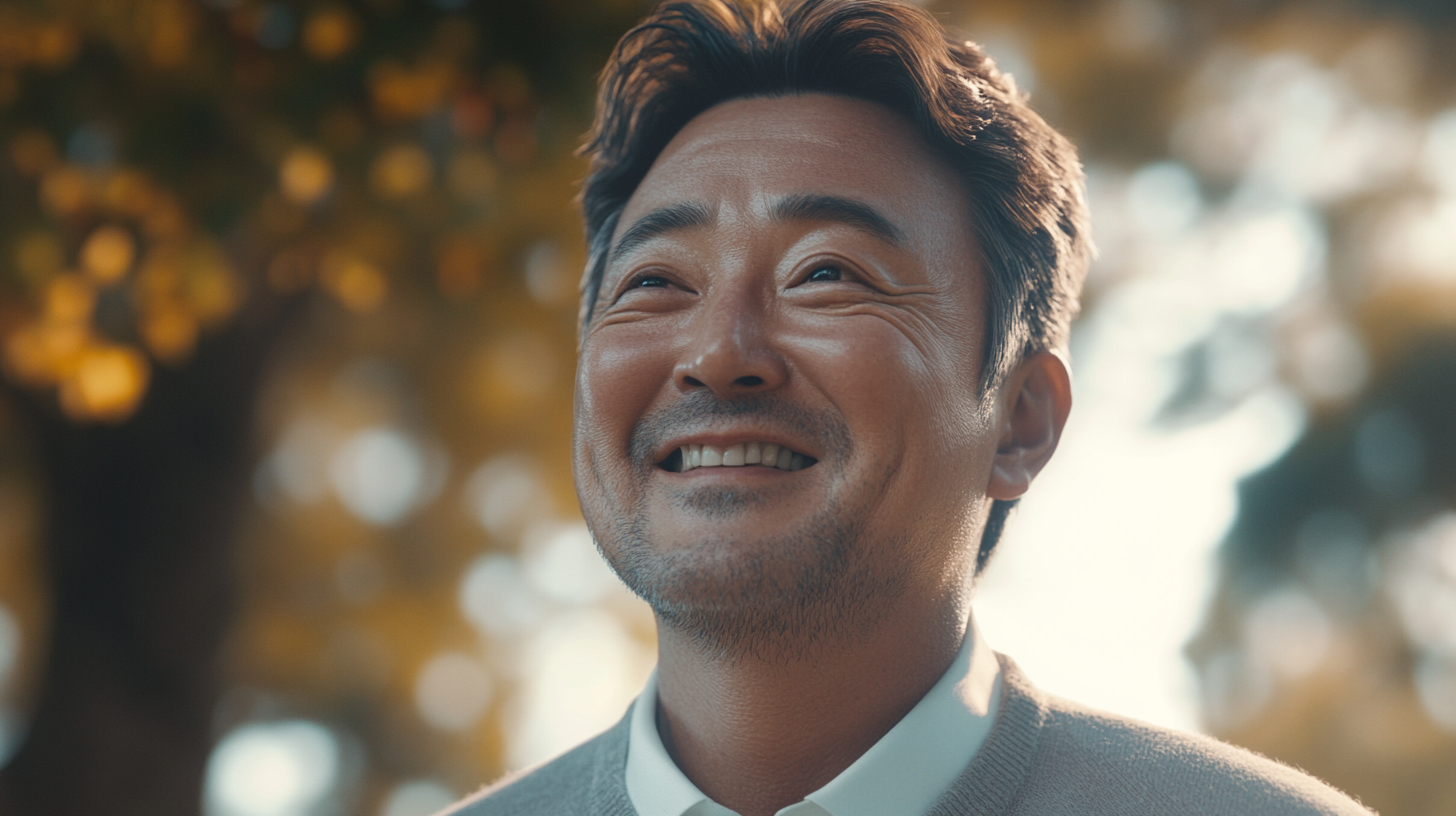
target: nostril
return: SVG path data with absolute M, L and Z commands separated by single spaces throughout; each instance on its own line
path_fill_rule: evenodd
M 735 383 L 744 387 L 754 387 L 762 385 L 764 381 L 762 377 L 754 375 L 747 375 L 736 379 Z
M 684 380 L 687 385 L 693 387 L 704 387 L 704 383 L 690 376 L 685 376 Z

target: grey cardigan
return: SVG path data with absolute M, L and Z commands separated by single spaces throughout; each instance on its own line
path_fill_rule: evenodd
M 1038 691 L 1010 659 L 1001 654 L 1004 689 L 996 723 L 979 753 L 932 809 L 929 816 L 1168 816 L 1183 814 L 1210 816 L 1368 816 L 1372 812 L 1324 783 L 1287 766 L 1211 738 L 1177 732 L 1096 711 Z M 577 816 L 638 816 L 625 789 L 625 773 L 630 713 L 611 729 L 551 762 L 506 778 L 461 802 L 441 816 Z

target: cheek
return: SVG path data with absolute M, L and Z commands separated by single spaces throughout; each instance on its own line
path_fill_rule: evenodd
M 658 339 L 637 336 L 623 327 L 609 327 L 596 337 L 589 338 L 578 361 L 575 400 L 575 433 L 578 467 L 588 463 L 580 460 L 597 460 L 598 467 L 607 463 L 599 461 L 605 457 L 614 463 L 625 463 L 632 427 L 647 411 L 654 398 L 671 382 L 671 354 L 665 352 L 665 344 Z
M 917 438 L 939 447 L 971 430 L 967 409 L 974 404 L 974 370 L 963 370 L 961 361 L 940 337 L 924 342 L 883 318 L 866 316 L 834 319 L 801 329 L 791 341 L 802 372 L 840 408 L 857 427 L 858 434 L 887 432 L 905 436 L 905 444 L 917 444 Z
M 839 317 L 800 326 L 784 344 L 806 389 L 827 400 L 848 424 L 856 458 L 878 473 L 864 473 L 862 477 L 877 480 L 887 470 L 900 480 L 906 475 L 905 458 L 917 456 L 915 441 L 923 432 L 916 420 L 925 418 L 923 402 L 929 378 L 922 359 L 908 339 L 881 320 L 867 317 Z
M 858 456 L 871 457 L 870 466 L 894 469 L 893 481 L 917 496 L 942 492 L 957 504 L 984 490 L 984 478 L 991 462 L 984 449 L 994 446 L 980 412 L 975 367 L 943 341 L 918 342 L 887 320 L 869 317 L 840 319 L 798 333 L 792 342 L 802 375 L 829 398 L 850 424 Z

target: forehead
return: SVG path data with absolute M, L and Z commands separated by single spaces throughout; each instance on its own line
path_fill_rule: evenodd
M 930 244 L 971 242 L 968 198 L 955 174 L 901 115 L 877 103 L 823 93 L 776 97 L 738 99 L 719 104 L 690 121 L 663 150 L 623 211 L 621 226 L 658 208 L 689 202 L 704 204 L 720 218 L 766 216 L 770 203 L 789 195 L 808 193 L 839 195 L 869 204 L 887 216 L 908 236 L 910 245 L 928 249 Z

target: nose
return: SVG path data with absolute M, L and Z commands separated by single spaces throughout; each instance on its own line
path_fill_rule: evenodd
M 674 369 L 674 381 L 682 392 L 705 389 L 724 399 L 776 390 L 788 380 L 788 367 L 765 329 L 768 322 L 763 306 L 752 294 L 724 294 L 722 300 L 709 306 L 694 323 L 691 341 Z

